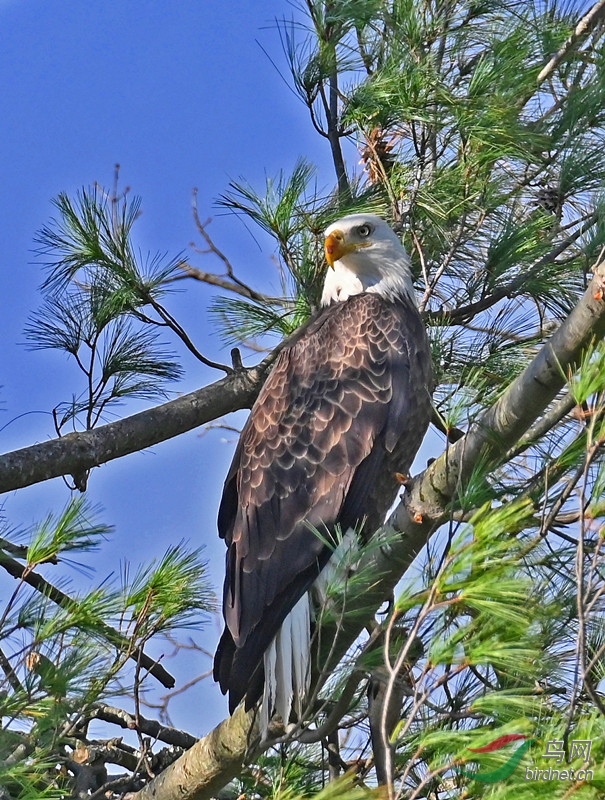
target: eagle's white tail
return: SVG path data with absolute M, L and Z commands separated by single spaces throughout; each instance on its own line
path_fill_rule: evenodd
M 308 694 L 310 678 L 311 599 L 307 591 L 285 619 L 279 631 L 264 655 L 265 684 L 261 708 L 260 725 L 263 738 L 267 736 L 269 721 L 274 713 L 278 714 L 287 726 L 293 706 L 299 716 L 302 715 L 304 701 Z
M 310 591 L 306 592 L 285 619 L 279 631 L 264 655 L 265 682 L 260 717 L 261 736 L 267 738 L 269 722 L 274 714 L 278 714 L 287 727 L 293 708 L 301 719 L 309 694 L 311 671 L 311 622 L 314 618 L 314 607 L 321 607 L 327 600 L 328 585 L 345 573 L 355 557 L 357 538 L 353 530 L 349 530 L 334 551 L 328 562 L 315 581 Z

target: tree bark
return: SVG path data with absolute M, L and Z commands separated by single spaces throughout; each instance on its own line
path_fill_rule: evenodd
M 198 742 L 140 791 L 130 796 L 139 800 L 175 800 L 193 800 L 193 798 L 212 797 L 229 781 L 238 775 L 247 752 L 252 749 L 258 738 L 258 728 L 253 711 L 245 712 L 241 704 L 231 717 L 227 718 L 205 737 Z
M 376 610 L 391 593 L 431 534 L 442 521 L 452 498 L 472 472 L 479 458 L 496 466 L 563 387 L 592 343 L 605 335 L 605 262 L 596 266 L 593 280 L 573 311 L 501 398 L 478 419 L 465 436 L 453 445 L 414 480 L 379 535 L 385 535 L 385 548 L 375 548 L 361 561 L 358 571 L 373 576 L 365 590 L 347 598 L 345 612 L 340 625 L 322 625 L 317 662 L 329 671 L 334 668 Z M 207 800 L 237 774 L 252 746 L 267 749 L 271 742 L 258 743 L 258 728 L 252 711 L 245 713 L 240 705 L 232 717 L 225 720 L 159 776 L 132 797 L 138 800 L 170 800 L 175 797 L 185 800 Z
M 236 370 L 226 377 L 207 386 L 156 407 L 91 430 L 71 433 L 62 437 L 23 448 L 0 456 L 0 494 L 60 476 L 81 474 L 96 466 L 141 450 L 179 435 L 235 410 L 250 408 L 265 378 L 273 359 L 267 358 L 255 368 Z

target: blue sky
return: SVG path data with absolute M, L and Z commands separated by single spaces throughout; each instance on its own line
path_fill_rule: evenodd
M 244 178 L 260 191 L 267 176 L 290 170 L 302 155 L 317 165 L 318 185 L 331 189 L 334 179 L 327 143 L 313 131 L 305 108 L 290 91 L 271 60 L 286 72 L 275 20 L 297 13 L 286 0 L 196 0 L 91 3 L 78 0 L 0 0 L 0 78 L 2 89 L 0 100 L 0 295 L 3 311 L 0 320 L 0 450 L 7 451 L 54 437 L 51 409 L 82 389 L 81 378 L 65 355 L 48 351 L 31 352 L 24 345 L 23 327 L 40 302 L 41 267 L 35 263 L 34 236 L 53 214 L 50 200 L 60 192 L 72 193 L 96 181 L 110 187 L 116 162 L 121 165 L 121 182 L 143 198 L 143 214 L 135 229 L 140 250 L 176 255 L 187 250 L 190 241 L 199 239 L 191 214 L 191 188 L 198 187 L 200 217 L 213 217 L 211 232 L 242 278 L 264 291 L 279 292 L 271 242 L 257 233 L 253 238 L 239 220 L 214 209 L 213 202 L 233 179 Z M 103 507 L 102 520 L 117 529 L 100 552 L 80 559 L 96 571 L 93 583 L 118 573 L 125 558 L 135 565 L 163 553 L 168 546 L 183 539 L 205 545 L 216 590 L 222 585 L 224 546 L 217 536 L 215 519 L 223 481 L 232 455 L 235 435 L 213 429 L 202 436 L 199 430 L 96 469 L 89 480 L 88 497 Z M 214 291 L 191 281 L 167 303 L 202 352 L 218 360 L 229 359 L 205 312 Z M 174 724 L 201 736 L 227 715 L 227 703 L 211 680 L 206 680 L 170 704 Z M 3 497 L 3 513 L 12 524 L 26 526 L 65 506 L 70 492 L 59 478 Z M 188 392 L 222 376 L 182 353 L 186 377 L 177 389 Z M 189 652 L 165 664 L 182 683 L 211 666 L 205 657 Z M 219 619 L 195 639 L 213 651 L 220 631 Z M 209 271 L 221 271 L 218 261 L 192 254 L 192 262 Z M 0 598 L 12 589 L 10 579 L 0 574 Z M 119 409 L 125 415 L 141 409 L 141 403 Z M 68 573 L 76 585 L 85 585 L 78 571 Z M 48 577 L 55 581 L 61 570 L 49 567 Z M 240 425 L 245 416 L 241 413 L 229 423 Z
M 143 198 L 143 214 L 135 229 L 142 251 L 181 253 L 196 236 L 190 207 L 192 187 L 199 187 L 200 216 L 214 216 L 211 231 L 243 277 L 266 289 L 274 279 L 271 244 L 261 237 L 254 240 L 237 218 L 214 213 L 213 201 L 233 179 L 243 177 L 260 189 L 266 175 L 290 170 L 301 154 L 318 164 L 319 182 L 331 187 L 333 178 L 326 145 L 311 129 L 305 109 L 289 90 L 262 48 L 280 65 L 284 63 L 274 19 L 295 13 L 286 0 L 166 1 L 84 3 L 79 0 L 0 0 L 0 78 L 2 89 L 0 104 L 0 294 L 3 310 L 0 320 L 0 449 L 6 451 L 54 436 L 50 409 L 82 388 L 79 376 L 63 353 L 28 351 L 22 329 L 40 301 L 41 268 L 35 262 L 33 235 L 52 216 L 51 198 L 95 182 L 110 186 L 115 163 L 121 164 L 121 181 Z M 116 526 L 115 534 L 99 553 L 81 559 L 96 569 L 95 581 L 117 572 L 126 557 L 134 564 L 162 553 L 169 544 L 185 539 L 206 545 L 217 590 L 222 580 L 224 545 L 216 536 L 215 519 L 221 487 L 233 449 L 233 436 L 222 431 L 195 432 L 97 469 L 90 480 L 89 499 L 103 506 L 102 520 Z M 205 354 L 223 361 L 228 357 L 205 314 L 213 290 L 193 282 L 169 300 L 170 307 Z M 26 526 L 65 505 L 70 493 L 60 479 L 3 497 L 3 513 L 12 523 Z M 172 705 L 174 723 L 201 735 L 226 715 L 226 702 L 209 680 Z M 219 377 L 184 353 L 185 379 L 178 390 L 187 392 Z M 191 654 L 167 665 L 182 681 L 209 667 L 207 659 Z M 197 639 L 213 650 L 219 623 Z M 218 271 L 221 266 L 209 257 L 196 257 L 201 268 Z M 12 590 L 10 579 L 0 576 L 0 594 Z M 139 404 L 120 409 L 125 415 L 143 407 Z M 82 579 L 77 572 L 70 573 L 77 585 Z

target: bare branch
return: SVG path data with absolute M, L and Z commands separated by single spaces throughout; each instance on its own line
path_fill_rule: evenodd
M 18 692 L 24 691 L 19 679 L 8 658 L 0 648 L 0 668 L 4 673 L 8 682 L 13 690 L 13 691 Z
M 216 369 L 222 370 L 227 374 L 231 374 L 232 370 L 230 366 L 224 365 L 206 358 L 195 346 L 187 333 L 173 315 L 168 312 L 165 308 L 150 295 L 147 300 L 159 316 L 165 325 L 175 332 L 191 353 L 200 361 L 207 366 Z
M 96 466 L 165 441 L 238 409 L 251 407 L 275 355 L 271 354 L 257 367 L 248 370 L 236 371 L 216 382 L 176 399 L 126 418 L 92 430 L 70 433 L 65 436 L 0 455 L 0 494 L 60 476 L 77 474 Z
M 124 729 L 137 730 L 146 736 L 150 736 L 171 745 L 184 748 L 189 748 L 198 740 L 193 736 L 185 732 L 172 727 L 163 725 L 156 721 L 139 716 L 138 722 L 129 714 L 121 709 L 104 705 L 94 706 L 91 714 L 87 715 L 88 719 L 96 718 L 119 726 Z
M 240 282 L 236 282 L 217 274 L 203 271 L 183 260 L 178 266 L 183 271 L 183 275 L 170 278 L 167 282 L 172 281 L 182 280 L 186 278 L 192 278 L 199 281 L 236 294 L 261 303 L 282 303 L 283 299 L 262 294 L 245 285 Z
M 550 77 L 556 68 L 573 48 L 579 40 L 597 25 L 605 13 L 605 0 L 600 0 L 591 7 L 591 8 L 580 20 L 572 33 L 561 47 L 540 72 L 537 79 L 537 83 L 540 84 Z
M 194 188 L 192 194 L 192 209 L 196 227 L 208 246 L 206 250 L 196 250 L 201 254 L 214 254 L 221 260 L 224 265 L 228 279 L 214 274 L 204 272 L 193 267 L 186 263 L 179 265 L 188 275 L 204 282 L 219 286 L 259 302 L 280 302 L 279 298 L 271 298 L 257 292 L 236 277 L 231 261 L 217 246 L 207 230 L 211 219 L 202 222 L 199 214 L 197 202 L 198 189 Z
M 528 430 L 525 435 L 507 455 L 507 461 L 516 457 L 549 431 L 569 414 L 577 404 L 572 394 L 566 391 L 557 401 L 550 410 L 537 420 Z

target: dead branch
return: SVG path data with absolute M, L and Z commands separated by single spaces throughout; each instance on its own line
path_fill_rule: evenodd
M 96 718 L 123 728 L 133 730 L 138 729 L 142 734 L 175 746 L 183 748 L 190 748 L 198 740 L 190 734 L 172 727 L 163 725 L 156 721 L 139 716 L 138 721 L 131 715 L 122 709 L 104 705 L 97 705 L 88 716 L 89 719 Z

